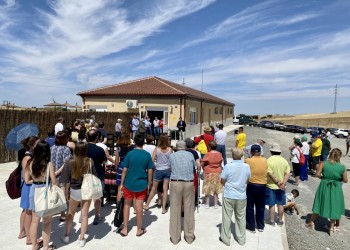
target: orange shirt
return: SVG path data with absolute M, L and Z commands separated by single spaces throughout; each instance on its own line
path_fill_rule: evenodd
M 251 173 L 251 177 L 249 180 L 250 183 L 259 184 L 266 184 L 267 182 L 267 170 L 268 168 L 267 163 L 267 159 L 261 156 L 253 156 L 252 158 L 248 158 L 244 161 L 250 166 Z
M 202 160 L 203 163 L 204 161 L 204 173 L 221 173 L 222 171 L 221 164 L 223 160 L 222 154 L 214 149 L 206 154 Z

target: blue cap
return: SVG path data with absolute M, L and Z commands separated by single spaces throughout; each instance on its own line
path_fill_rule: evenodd
M 315 132 L 312 134 L 312 138 L 315 138 L 319 136 L 320 135 L 316 132 Z
M 251 146 L 251 152 L 258 153 L 256 152 L 261 152 L 261 146 L 256 144 L 255 144 Z

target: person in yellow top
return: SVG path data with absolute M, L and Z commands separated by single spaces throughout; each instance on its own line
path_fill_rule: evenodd
M 252 145 L 250 150 L 252 157 L 245 160 L 245 162 L 249 165 L 251 172 L 251 177 L 247 186 L 247 191 L 246 189 L 247 196 L 246 219 L 246 229 L 252 233 L 256 233 L 256 228 L 259 232 L 263 232 L 264 228 L 264 214 L 266 197 L 265 195 L 266 191 L 267 175 L 267 159 L 261 156 L 261 146 L 256 144 Z M 254 215 L 254 213 L 254 206 L 256 211 Z
M 286 198 L 285 194 L 286 182 L 288 181 L 290 174 L 290 167 L 288 162 L 281 155 L 281 149 L 279 144 L 273 144 L 270 150 L 272 156 L 267 160 L 267 164 L 268 168 L 267 173 L 266 203 L 269 207 L 269 219 L 267 223 L 275 227 L 274 215 L 275 217 L 275 205 L 279 206 L 278 207 L 278 220 L 277 225 L 282 226 L 283 224 L 284 205 L 286 204 Z
M 246 142 L 246 135 L 243 131 L 243 127 L 239 127 L 238 134 L 236 138 L 236 143 L 235 147 L 236 147 L 240 148 L 244 150 Z
M 312 175 L 316 175 L 316 171 L 320 162 L 322 147 L 323 144 L 321 139 L 321 135 L 316 132 L 312 136 L 313 139 L 314 137 L 314 141 L 311 148 L 311 151 L 313 159 L 312 169 L 310 170 Z

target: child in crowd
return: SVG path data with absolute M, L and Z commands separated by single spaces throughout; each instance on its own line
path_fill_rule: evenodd
M 299 191 L 295 189 L 294 189 L 290 192 L 292 193 L 286 193 L 286 204 L 284 208 L 284 210 L 287 214 L 291 215 L 293 214 L 293 210 L 294 208 L 297 213 L 298 216 L 299 214 L 299 210 L 296 204 L 295 200 L 299 195 Z

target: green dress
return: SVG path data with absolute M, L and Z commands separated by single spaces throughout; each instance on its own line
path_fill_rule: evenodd
M 342 214 L 344 216 L 345 210 L 344 197 L 342 187 L 342 178 L 343 174 L 346 170 L 345 166 L 339 163 L 331 163 L 328 161 L 324 161 L 324 167 L 322 171 L 322 178 L 319 186 L 316 192 L 313 207 L 313 213 L 319 214 L 320 216 L 334 220 L 339 220 Z

